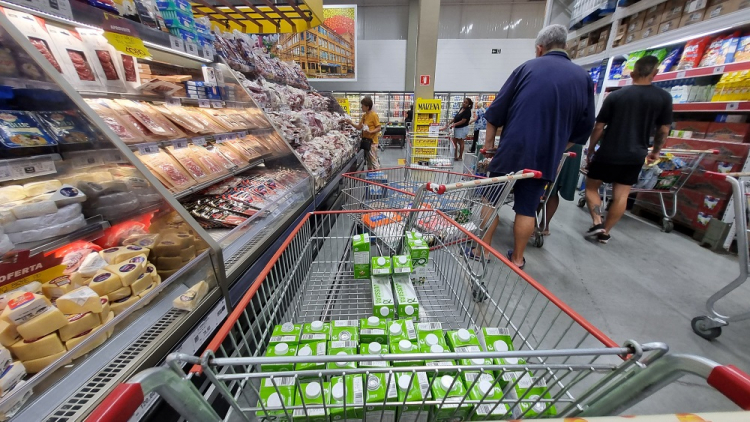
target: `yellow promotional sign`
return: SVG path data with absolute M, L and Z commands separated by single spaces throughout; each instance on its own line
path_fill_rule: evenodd
M 119 51 L 139 59 L 146 59 L 151 58 L 150 52 L 143 43 L 141 39 L 132 36 L 111 32 L 105 31 L 104 36 L 113 47 Z
M 346 114 L 350 114 L 350 104 L 348 99 L 344 98 L 338 98 L 337 100 L 339 104 L 342 108 Z
M 442 106 L 442 101 L 439 99 L 426 99 L 418 98 L 416 102 L 416 114 L 440 114 Z
M 433 138 L 414 138 L 413 143 L 414 147 L 429 147 L 436 148 L 438 145 L 438 140 Z

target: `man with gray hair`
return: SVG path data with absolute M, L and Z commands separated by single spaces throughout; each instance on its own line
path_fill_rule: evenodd
M 541 179 L 524 179 L 516 182 L 514 189 L 514 210 L 516 214 L 514 229 L 514 249 L 508 251 L 507 258 L 520 268 L 525 266 L 524 251 L 536 225 L 536 213 L 546 185 L 554 180 L 563 153 L 575 144 L 585 144 L 593 128 L 595 114 L 594 85 L 588 74 L 579 66 L 572 63 L 564 49 L 567 39 L 567 29 L 561 25 L 551 25 L 541 30 L 536 40 L 536 57 L 515 69 L 484 114 L 487 121 L 485 149 L 493 149 L 497 130 L 503 128 L 497 151 L 489 166 L 489 174 L 492 178 L 525 169 L 539 170 L 543 173 Z M 482 240 L 490 244 L 498 222 L 496 217 Z M 479 250 L 475 248 L 465 251 L 470 258 L 479 260 Z M 498 198 L 486 198 L 492 203 Z

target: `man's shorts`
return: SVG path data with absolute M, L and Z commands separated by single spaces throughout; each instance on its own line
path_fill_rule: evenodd
M 546 187 L 549 182 L 544 179 L 523 179 L 516 181 L 513 188 L 514 198 L 514 206 L 513 208 L 516 213 L 524 216 L 535 217 L 537 210 Z M 501 189 L 494 189 L 492 195 L 486 199 L 497 206 L 496 202 L 499 198 Z M 496 177 L 503 176 L 503 174 L 490 172 L 489 177 Z
M 624 185 L 632 185 L 636 184 L 643 166 L 642 164 L 612 164 L 593 161 L 588 166 L 587 178 L 601 181 L 605 183 L 614 183 Z

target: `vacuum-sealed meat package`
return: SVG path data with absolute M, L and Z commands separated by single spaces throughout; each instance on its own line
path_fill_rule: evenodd
M 59 63 L 53 54 L 49 46 L 46 41 L 38 38 L 30 37 L 29 40 L 34 47 L 42 54 L 59 73 L 63 73 L 62 69 Z
M 198 120 L 193 118 L 185 111 L 183 107 L 171 107 L 162 105 L 164 106 L 152 106 L 157 110 L 178 126 L 192 134 L 205 134 L 210 133 L 210 130 Z
M 120 119 L 115 111 L 101 104 L 95 100 L 86 100 L 89 105 L 102 119 L 115 134 L 126 144 L 131 144 L 145 142 L 145 138 L 138 133 L 137 128 L 134 127 L 127 122 Z
M 93 71 L 89 65 L 85 55 L 82 51 L 78 51 L 70 49 L 67 49 L 67 52 L 80 79 L 86 81 L 95 81 L 95 77 Z
M 121 58 L 123 65 L 125 77 L 126 82 L 130 82 L 139 83 L 138 71 L 136 71 L 136 61 L 134 57 L 128 55 L 122 54 Z
M 247 165 L 249 161 L 243 160 L 242 156 L 237 153 L 234 149 L 225 144 L 217 144 L 213 147 L 216 149 L 227 159 L 232 162 L 236 166 L 241 167 Z
M 113 100 L 103 99 L 102 98 L 101 103 L 115 111 L 122 121 L 126 121 L 143 137 L 148 141 L 155 141 L 164 140 L 166 136 L 157 134 L 145 125 L 124 107 Z M 162 128 L 162 131 L 166 133 L 166 129 Z M 153 122 L 157 124 L 159 123 Z
M 196 182 L 201 183 L 211 179 L 212 175 L 206 171 L 190 152 L 189 148 L 175 148 L 174 146 L 170 146 L 165 149 L 173 158 L 177 160 Z
M 119 80 L 119 76 L 110 52 L 105 50 L 94 50 L 101 65 L 107 80 Z
M 141 160 L 162 182 L 166 182 L 165 186 L 173 192 L 178 192 L 194 185 L 195 181 L 182 166 L 161 149 L 158 153 L 152 154 L 137 154 Z
M 232 169 L 236 166 L 232 161 L 227 158 L 221 153 L 220 149 L 215 146 L 197 147 L 194 148 L 203 149 L 202 153 L 211 158 L 215 162 L 222 166 L 225 170 Z

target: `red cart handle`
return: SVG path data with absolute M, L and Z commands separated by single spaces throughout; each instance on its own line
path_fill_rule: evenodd
M 710 171 L 705 171 L 705 175 L 707 179 L 720 180 L 725 180 L 727 176 L 727 174 Z
M 750 410 L 750 376 L 732 365 L 718 366 L 712 369 L 707 379 L 707 383 L 716 389 L 744 410 Z
M 127 422 L 142 403 L 144 399 L 143 391 L 140 383 L 124 383 L 118 385 L 97 407 L 87 418 L 85 422 Z
M 567 154 L 569 158 L 576 158 L 577 154 L 576 152 L 569 152 L 565 153 Z

